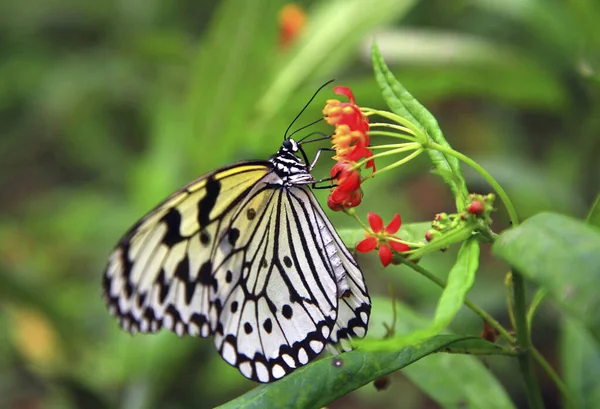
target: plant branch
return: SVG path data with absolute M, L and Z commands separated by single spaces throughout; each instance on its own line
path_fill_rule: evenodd
M 479 173 L 490 185 L 496 192 L 504 204 L 512 224 L 514 228 L 519 224 L 518 217 L 515 209 L 507 194 L 502 187 L 484 168 L 467 156 L 448 147 L 429 141 L 426 148 L 437 150 L 439 151 L 455 157 L 467 164 Z
M 530 407 L 536 409 L 544 408 L 538 382 L 533 369 L 532 348 L 529 329 L 527 322 L 526 290 L 523 276 L 514 270 L 512 275 L 515 328 L 517 335 L 517 344 L 521 352 L 518 358 L 521 371 L 526 384 L 527 394 Z M 513 227 L 518 226 L 519 222 L 518 216 L 514 207 L 508 196 L 500 184 L 482 167 L 470 158 L 463 154 L 450 148 L 428 140 L 427 148 L 437 150 L 457 158 L 477 171 L 490 185 L 496 192 L 504 204 L 507 211 Z
M 515 343 L 515 339 L 503 326 L 484 310 L 465 297 L 464 304 L 466 306 L 482 318 L 504 338 L 513 346 Z M 402 260 L 402 263 L 425 277 L 443 289 L 446 287 L 446 283 L 443 279 L 439 278 L 424 268 L 409 261 Z

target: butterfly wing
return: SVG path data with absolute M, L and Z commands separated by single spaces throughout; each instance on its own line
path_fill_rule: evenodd
M 322 254 L 326 254 L 329 260 L 327 267 L 334 274 L 337 284 L 337 293 L 339 300 L 336 322 L 328 341 L 331 345 L 340 346 L 345 350 L 351 349 L 348 341 L 353 337 L 361 338 L 365 336 L 369 320 L 371 307 L 370 300 L 361 270 L 332 225 L 320 206 L 313 193 L 305 186 L 300 186 L 290 190 L 290 200 L 293 208 L 303 210 L 311 225 L 316 227 L 312 233 L 317 238 L 316 243 Z
M 350 335 L 360 335 L 360 331 L 349 332 L 350 321 L 357 318 L 366 327 L 370 307 L 361 273 L 307 187 L 283 187 L 269 162 L 253 162 L 231 166 L 204 176 L 175 193 L 140 221 L 126 234 L 112 254 L 104 277 L 105 299 L 111 312 L 119 318 L 123 327 L 131 332 L 153 332 L 165 327 L 180 335 L 215 336 L 215 343 L 223 358 L 250 379 L 267 382 L 281 377 L 307 362 L 321 352 L 327 342 L 335 342 Z M 338 314 L 338 298 L 344 296 Z M 351 278 L 347 285 L 346 274 Z
M 181 336 L 185 333 L 206 337 L 215 331 L 217 323 L 216 315 L 210 310 L 211 300 L 210 291 L 216 284 L 212 275 L 211 261 L 217 249 L 215 237 L 224 219 L 271 169 L 270 162 L 243 163 L 224 168 L 199 178 L 174 193 L 132 227 L 113 251 L 103 278 L 104 297 L 111 313 L 119 318 L 122 327 L 131 332 L 155 332 L 164 326 Z
M 272 174 L 265 177 L 233 215 L 229 229 L 242 232 L 231 249 L 226 242 L 222 256 L 226 259 L 219 263 L 214 276 L 220 284 L 217 298 L 222 304 L 214 340 L 218 350 L 226 361 L 238 367 L 244 376 L 262 382 L 273 381 L 307 363 L 324 349 L 336 321 L 338 303 L 335 276 L 329 266 L 329 260 L 324 249 L 315 243 L 317 229 L 311 224 L 314 220 L 298 213 L 288 195 L 288 188 L 280 186 L 277 175 Z M 248 219 L 249 211 L 253 217 Z

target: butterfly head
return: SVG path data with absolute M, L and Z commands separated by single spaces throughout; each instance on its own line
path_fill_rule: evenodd
M 294 155 L 300 150 L 299 145 L 294 139 L 290 138 L 285 138 L 280 149 L 280 153 L 283 153 L 288 152 L 294 154 Z
M 299 143 L 288 136 L 283 142 L 279 150 L 270 160 L 274 167 L 276 172 L 284 183 L 297 184 L 313 183 L 313 179 L 309 171 L 306 155 Z M 302 158 L 299 156 L 299 152 L 302 156 Z

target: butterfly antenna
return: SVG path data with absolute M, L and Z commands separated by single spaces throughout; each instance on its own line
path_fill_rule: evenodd
M 305 136 L 296 142 L 300 145 L 303 144 L 311 143 L 331 138 L 332 135 L 321 132 L 315 131 Z M 305 140 L 309 137 L 313 136 L 314 135 L 319 135 L 319 137 L 314 139 L 309 140 Z
M 310 99 L 290 124 L 286 130 L 284 134 L 284 140 L 288 138 L 287 134 L 293 125 L 303 113 L 322 89 L 334 81 L 333 79 L 328 81 L 324 84 L 320 86 Z M 319 122 L 317 121 L 312 123 L 307 126 L 314 125 L 312 124 Z M 300 129 L 303 129 L 307 127 L 304 127 Z
M 289 138 L 290 138 L 297 133 L 318 123 L 324 119 L 322 118 L 320 118 L 294 131 L 286 137 Z M 314 133 L 307 135 L 309 136 L 313 134 L 315 134 Z M 305 137 L 301 139 L 305 139 L 307 137 Z

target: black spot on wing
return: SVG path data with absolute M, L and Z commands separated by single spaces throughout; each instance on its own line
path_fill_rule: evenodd
M 210 221 L 210 215 L 215 205 L 221 189 L 221 183 L 214 178 L 214 175 L 207 178 L 205 187 L 206 191 L 206 195 L 198 202 L 198 222 L 200 227 L 202 228 L 208 225 Z
M 244 325 L 244 330 L 246 334 L 251 334 L 253 332 L 253 328 L 251 324 L 248 322 L 247 321 Z
M 162 240 L 164 244 L 170 247 L 184 240 L 180 233 L 181 219 L 181 215 L 179 211 L 175 208 L 171 208 L 160 220 L 165 223 L 167 227 L 167 230 Z
M 189 273 L 189 269 L 190 265 L 188 256 L 186 255 L 179 263 L 176 268 L 174 275 L 183 283 L 185 290 L 185 302 L 189 305 L 193 297 L 196 287 L 195 283 L 191 282 Z
M 207 286 L 212 284 L 212 283 L 214 279 L 212 274 L 213 272 L 212 262 L 209 260 L 202 264 L 200 268 L 198 276 L 198 281 L 202 284 Z
M 287 319 L 291 319 L 293 312 L 293 311 L 290 305 L 286 304 L 282 307 L 282 315 Z
M 130 276 L 131 272 L 133 268 L 133 263 L 128 256 L 130 248 L 130 242 L 122 243 L 122 251 L 119 258 L 122 264 L 122 276 L 128 280 Z M 110 288 L 105 285 L 106 290 Z
M 161 270 L 155 281 L 157 285 L 158 283 L 159 289 L 159 299 L 160 303 L 164 303 L 169 292 L 170 286 L 166 279 L 166 274 L 164 269 L 161 269 Z
M 141 308 L 145 303 L 147 297 L 147 293 L 145 292 L 143 293 L 138 293 L 136 299 L 136 301 L 138 308 Z
M 203 231 L 200 234 L 200 241 L 203 246 L 207 246 L 210 242 L 210 236 L 207 232 Z
M 128 280 L 125 284 L 125 291 L 127 298 L 131 298 L 131 297 L 133 293 L 133 284 L 129 281 Z
M 264 328 L 266 332 L 270 334 L 272 331 L 272 322 L 270 318 L 268 318 L 264 321 L 263 325 L 263 329 Z
M 233 246 L 236 242 L 238 239 L 240 235 L 240 233 L 239 229 L 235 228 L 231 228 L 228 233 L 228 238 L 229 244 Z

